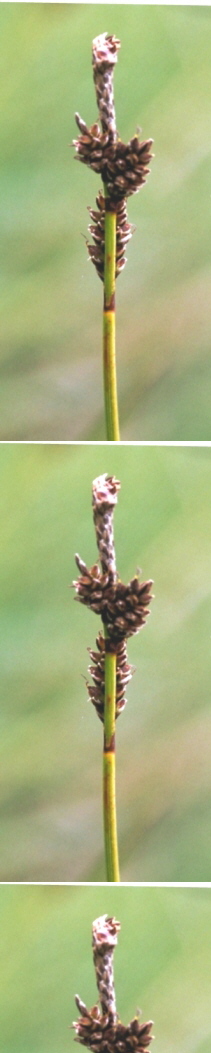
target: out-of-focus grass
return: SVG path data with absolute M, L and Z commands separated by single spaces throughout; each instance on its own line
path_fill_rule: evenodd
M 91 41 L 97 33 L 105 30 L 116 33 L 123 43 L 114 79 L 119 135 L 126 141 L 141 123 L 144 137 L 154 137 L 155 158 L 147 187 L 129 201 L 129 219 L 137 228 L 128 250 L 128 264 L 117 285 L 118 325 L 117 329 L 118 377 L 122 439 L 210 439 L 210 342 L 211 322 L 210 299 L 210 183 L 211 179 L 210 148 L 211 137 L 210 92 L 211 15 L 209 6 L 127 5 L 1 3 L 0 8 L 1 67 L 1 174 L 3 273 L 2 277 L 0 434 L 3 439 L 103 439 L 104 433 L 101 363 L 101 321 L 102 289 L 91 264 L 87 264 L 85 244 L 80 234 L 87 234 L 88 216 L 86 205 L 94 205 L 100 179 L 74 160 L 68 145 L 75 135 L 74 112 L 77 108 L 90 124 L 97 117 L 91 67 Z
M 211 453 L 209 448 L 108 446 L 2 445 L 0 449 L 2 521 L 1 555 L 2 677 L 4 703 L 1 709 L 1 880 L 105 880 L 101 807 L 101 765 L 102 727 L 87 699 L 85 681 L 89 659 L 87 647 L 93 645 L 101 621 L 78 603 L 67 587 L 76 574 L 73 555 L 77 550 L 90 566 L 97 556 L 91 509 L 91 481 L 101 472 L 115 473 L 122 485 L 114 522 L 118 568 L 122 580 L 127 581 L 141 565 L 144 578 L 152 577 L 155 583 L 151 617 L 144 631 L 129 641 L 128 652 L 136 671 L 127 692 L 128 704 L 117 726 L 117 785 L 121 880 L 194 881 L 210 880 L 211 859 L 210 832 L 211 754 L 210 661 L 211 581 Z
M 91 950 L 91 926 L 94 919 L 102 913 L 114 914 L 121 921 L 121 931 L 115 957 L 115 981 L 118 1011 L 124 1023 L 129 1022 L 140 1005 L 144 1020 L 153 1019 L 156 1039 L 152 1048 L 158 1053 L 209 1053 L 211 1037 L 210 1014 L 210 969 L 211 901 L 210 890 L 194 889 L 95 887 L 0 887 L 1 935 L 2 948 L 0 968 L 1 1043 L 5 1053 L 74 1053 L 73 1032 L 67 1028 L 78 1015 L 74 1003 L 75 991 L 90 1007 L 98 999 Z

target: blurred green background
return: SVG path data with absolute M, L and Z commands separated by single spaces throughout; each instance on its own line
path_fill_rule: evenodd
M 211 1032 L 210 1009 L 211 889 L 91 887 L 0 887 L 0 899 L 2 951 L 0 962 L 1 981 L 0 986 L 1 1040 L 3 1053 L 65 1053 L 73 1053 L 79 1047 L 74 1044 L 73 1032 L 67 1029 L 78 1016 L 73 997 L 77 991 L 90 1008 L 98 998 L 91 949 L 91 928 L 93 920 L 103 913 L 114 914 L 122 924 L 114 961 L 117 1008 L 121 1019 L 126 1025 L 140 1006 L 143 1021 L 153 1019 L 155 1040 L 151 1045 L 154 1053 L 210 1053 Z
M 117 364 L 122 439 L 133 440 L 205 440 L 211 438 L 210 417 L 211 370 L 210 361 L 211 306 L 210 301 L 211 270 L 210 259 L 211 114 L 210 110 L 211 78 L 211 11 L 209 6 L 0 3 L 1 75 L 1 133 L 2 267 L 0 432 L 2 439 L 103 439 L 105 435 L 102 391 L 101 332 L 102 286 L 87 258 L 85 240 L 89 218 L 86 206 L 94 204 L 100 178 L 73 160 L 73 150 L 67 150 L 76 133 L 74 113 L 77 109 L 90 125 L 97 117 L 91 66 L 91 39 L 102 31 L 114 32 L 121 40 L 121 50 L 115 77 L 115 94 L 118 131 L 126 142 L 141 125 L 143 138 L 153 137 L 155 155 L 147 187 L 129 200 L 129 219 L 137 230 L 128 248 L 128 263 L 117 285 Z
M 117 785 L 118 819 L 122 881 L 203 881 L 211 879 L 210 809 L 211 803 L 211 744 L 210 667 L 211 609 L 211 448 L 109 446 L 1 444 L 0 449 L 0 477 L 2 512 L 1 563 L 1 634 L 3 697 L 1 712 L 1 880 L 42 880 L 101 881 L 105 880 L 101 804 L 101 772 L 102 726 L 87 698 L 85 681 L 89 659 L 87 648 L 94 645 L 101 620 L 74 600 L 74 592 L 67 587 L 77 575 L 74 560 L 76 550 L 90 567 L 97 554 L 91 507 L 91 484 L 100 472 L 114 473 L 122 482 L 115 518 L 115 532 L 118 572 L 126 583 L 140 566 L 144 578 L 153 578 L 155 596 L 146 628 L 128 642 L 129 661 L 137 668 L 127 692 L 128 704 L 117 725 Z

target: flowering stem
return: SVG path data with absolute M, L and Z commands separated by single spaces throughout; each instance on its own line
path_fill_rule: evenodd
M 126 640 L 140 629 L 144 625 L 149 614 L 152 581 L 140 582 L 138 573 L 126 586 L 119 579 L 116 567 L 116 558 L 113 528 L 113 519 L 120 483 L 116 478 L 105 473 L 94 479 L 92 487 L 92 499 L 93 515 L 99 559 L 90 570 L 78 554 L 75 558 L 81 576 L 73 584 L 76 590 L 76 598 L 102 618 L 104 636 L 101 631 L 96 639 L 97 653 L 88 647 L 93 664 L 89 668 L 94 684 L 87 686 L 89 696 L 104 727 L 103 772 L 103 804 L 106 869 L 107 882 L 120 883 L 118 856 L 115 777 L 115 722 L 126 702 L 124 695 L 125 688 L 133 673 L 127 659 Z
M 116 789 L 115 766 L 115 721 L 116 699 L 116 654 L 106 649 L 105 658 L 105 690 L 104 713 L 104 739 L 103 762 L 103 801 L 105 852 L 107 881 L 118 883 L 120 879 L 119 871 L 118 850 L 117 824 L 116 813 Z M 108 634 L 105 628 L 105 641 L 108 641 Z
M 104 383 L 105 414 L 106 420 L 106 436 L 108 441 L 120 442 L 119 427 L 116 370 L 115 331 L 115 281 L 116 259 L 116 213 L 112 208 L 106 186 L 104 184 L 105 204 L 105 230 L 104 234 L 105 238 L 104 263 L 104 298 L 103 321 L 103 361 Z

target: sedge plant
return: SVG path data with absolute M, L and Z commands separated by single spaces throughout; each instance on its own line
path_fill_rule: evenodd
M 102 186 L 97 196 L 95 209 L 89 207 L 91 222 L 88 228 L 94 243 L 87 242 L 88 253 L 103 284 L 103 365 L 106 436 L 107 440 L 116 442 L 120 441 L 116 367 L 115 308 L 115 291 L 116 279 L 126 264 L 125 248 L 133 233 L 133 229 L 127 218 L 127 198 L 138 191 L 145 182 L 149 170 L 148 166 L 152 156 L 151 149 L 153 140 L 140 141 L 138 133 L 125 145 L 120 138 L 116 128 L 116 119 L 113 90 L 113 75 L 121 42 L 113 35 L 104 33 L 93 39 L 92 52 L 93 73 L 99 116 L 98 121 L 89 128 L 79 114 L 75 114 L 76 121 L 80 134 L 73 142 L 76 150 L 76 158 L 101 176 Z
M 153 1038 L 152 1031 L 153 1021 L 149 1020 L 145 1023 L 140 1023 L 140 1010 L 126 1027 L 121 1021 L 116 1010 L 116 1000 L 113 967 L 113 955 L 117 942 L 118 933 L 121 927 L 119 922 L 113 917 L 104 915 L 94 920 L 92 928 L 92 938 L 93 958 L 96 976 L 96 981 L 100 1000 L 90 1010 L 77 994 L 74 998 L 80 1014 L 79 1018 L 71 1025 L 75 1032 L 75 1040 L 95 1053 L 150 1053 L 149 1045 Z
M 93 515 L 99 558 L 97 562 L 89 569 L 77 553 L 75 559 L 80 575 L 73 583 L 76 591 L 76 599 L 88 607 L 102 619 L 102 628 L 98 634 L 96 641 L 97 650 L 88 648 L 91 662 L 88 670 L 93 680 L 92 684 L 87 683 L 88 695 L 103 725 L 103 803 L 106 876 L 108 882 L 120 882 L 116 810 L 115 767 L 115 722 L 126 705 L 125 689 L 133 674 L 127 655 L 127 639 L 138 631 L 144 625 L 149 614 L 152 580 L 141 582 L 138 574 L 125 586 L 117 574 L 113 527 L 113 515 L 121 483 L 115 477 L 104 474 L 94 480 L 92 488 Z

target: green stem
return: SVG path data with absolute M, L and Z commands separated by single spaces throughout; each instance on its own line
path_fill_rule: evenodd
M 104 713 L 104 740 L 103 763 L 103 797 L 106 870 L 107 881 L 116 883 L 120 882 L 118 855 L 118 848 L 116 808 L 115 767 L 115 720 L 116 698 L 116 655 L 106 652 L 105 655 L 105 690 Z M 105 630 L 105 641 L 108 637 Z
M 116 369 L 115 332 L 115 281 L 116 259 L 116 212 L 111 210 L 110 202 L 106 186 L 104 184 L 105 206 L 105 244 L 104 267 L 104 299 L 103 322 L 103 355 L 104 389 L 107 440 L 120 442 L 118 412 L 118 401 L 117 392 Z

